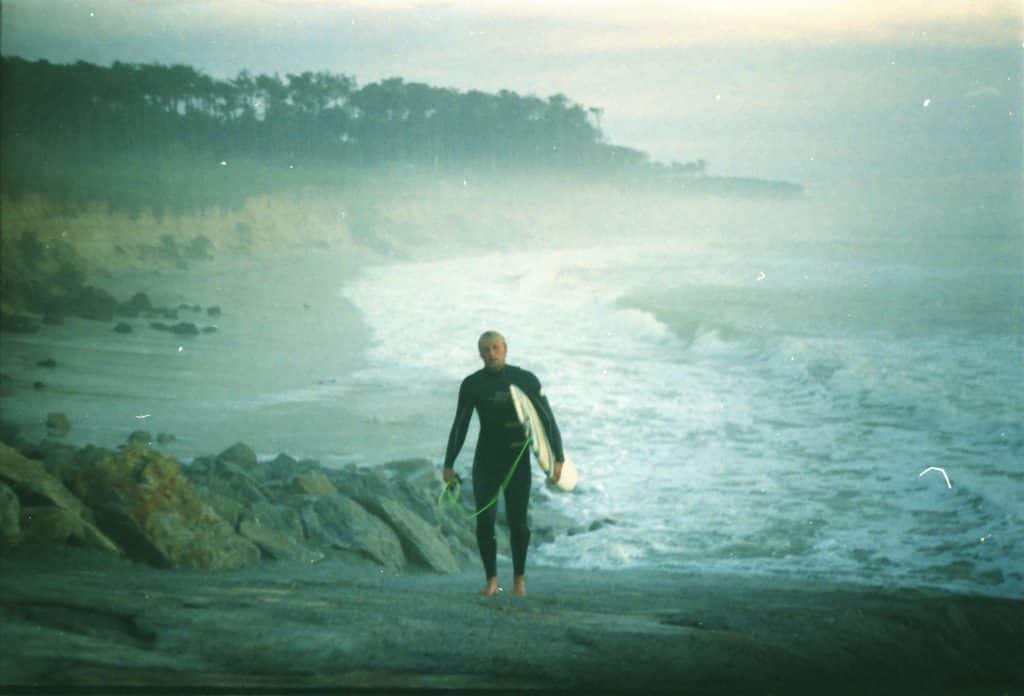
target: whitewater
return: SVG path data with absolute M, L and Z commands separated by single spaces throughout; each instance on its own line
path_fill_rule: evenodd
M 73 425 L 65 442 L 115 447 L 136 429 L 177 436 L 161 447 L 186 462 L 243 440 L 265 459 L 283 452 L 330 466 L 375 466 L 398 459 L 427 458 L 440 469 L 461 379 L 481 366 L 475 340 L 486 329 L 500 330 L 509 340 L 509 362 L 533 371 L 543 383 L 582 481 L 569 496 L 550 491 L 535 471 L 532 507 L 549 506 L 570 519 L 575 533 L 533 544 L 530 563 L 576 568 L 644 568 L 845 581 L 882 586 L 935 587 L 1001 596 L 1024 597 L 1024 418 L 1024 265 L 1019 198 L 983 186 L 955 197 L 922 187 L 920 195 L 882 198 L 859 190 L 842 201 L 817 192 L 798 202 L 696 201 L 668 212 L 624 210 L 601 230 L 548 228 L 527 236 L 483 230 L 462 240 L 440 228 L 433 242 L 409 244 L 371 264 L 341 251 L 304 252 L 269 260 L 237 259 L 222 272 L 204 268 L 159 278 L 125 275 L 113 289 L 119 298 L 152 286 L 159 304 L 222 305 L 216 333 L 183 339 L 139 325 L 130 335 L 114 334 L 106 323 L 74 319 L 35 334 L 6 334 L 0 352 L 4 374 L 19 375 L 4 398 L 2 418 L 38 441 L 47 412 L 65 412 Z M 477 428 L 475 419 L 456 467 L 468 475 Z M 54 357 L 55 370 L 37 363 Z
M 811 234 L 759 235 L 754 228 L 725 237 L 712 231 L 649 236 L 624 234 L 617 241 L 528 248 L 513 242 L 489 252 L 368 267 L 338 292 L 360 310 L 372 336 L 365 364 L 352 381 L 376 397 L 365 406 L 408 442 L 431 443 L 423 452 L 440 463 L 460 379 L 479 367 L 475 339 L 485 329 L 500 330 L 509 340 L 509 362 L 537 373 L 552 404 L 568 451 L 581 470 L 581 484 L 572 495 L 549 491 L 536 474 L 533 494 L 593 531 L 560 538 L 531 551 L 533 561 L 578 569 L 644 567 L 803 577 L 897 586 L 940 587 L 1007 596 L 1024 595 L 1024 549 L 1019 501 L 1024 498 L 1024 428 L 1020 419 L 1024 382 L 1019 331 L 1019 272 L 1013 261 L 1001 267 L 952 252 L 897 254 L 891 239 L 866 237 L 846 244 Z M 466 473 L 472 460 L 473 429 L 456 466 Z

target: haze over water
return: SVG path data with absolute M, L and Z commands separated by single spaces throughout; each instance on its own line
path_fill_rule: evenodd
M 1011 596 L 1024 595 L 1021 501 L 1024 497 L 1024 386 L 1020 3 L 744 3 L 711 7 L 704 3 L 594 3 L 584 23 L 574 3 L 188 2 L 44 3 L 8 0 L 2 17 L 5 55 L 59 61 L 187 63 L 225 78 L 246 70 L 272 74 L 320 69 L 352 74 L 363 84 L 395 75 L 440 86 L 541 95 L 566 94 L 600 122 L 610 142 L 644 150 L 660 161 L 707 159 L 710 174 L 794 180 L 807 188 L 801 201 L 697 200 L 671 223 L 652 224 L 641 198 L 601 229 L 439 231 L 438 238 L 473 237 L 473 249 L 451 243 L 335 278 L 332 258 L 315 267 L 249 267 L 242 278 L 194 274 L 173 300 L 225 306 L 218 333 L 180 346 L 150 332 L 110 340 L 110 328 L 73 320 L 35 336 L 5 339 L 5 359 L 27 371 L 46 350 L 56 354 L 67 383 L 7 402 L 5 418 L 40 429 L 40 412 L 68 411 L 76 439 L 112 447 L 138 426 L 176 433 L 175 452 L 185 460 L 245 440 L 266 457 L 282 451 L 335 465 L 424 456 L 440 464 L 460 379 L 480 365 L 473 346 L 481 330 L 500 329 L 510 340 L 509 359 L 541 377 L 582 478 L 575 495 L 553 496 L 535 479 L 535 494 L 592 530 L 537 547 L 533 559 L 575 567 L 646 566 L 824 577 L 870 583 L 950 587 Z M 332 282 L 329 297 L 303 295 L 299 279 Z M 474 432 L 458 464 L 468 471 Z M 147 286 L 124 280 L 120 296 Z
M 1019 501 L 1024 494 L 1022 399 L 1020 238 L 1019 208 L 989 209 L 990 226 L 971 219 L 987 191 L 966 190 L 959 196 L 920 186 L 857 217 L 833 195 L 787 204 L 728 202 L 669 231 L 624 230 L 618 240 L 550 248 L 509 240 L 504 251 L 374 267 L 341 290 L 361 310 L 371 330 L 370 366 L 357 377 L 380 392 L 388 422 L 416 441 L 435 442 L 431 456 L 440 462 L 459 380 L 478 367 L 472 346 L 479 331 L 496 327 L 510 338 L 509 361 L 538 373 L 559 419 L 568 451 L 582 471 L 582 484 L 574 495 L 549 494 L 535 479 L 535 492 L 586 526 L 605 520 L 598 531 L 560 539 L 535 551 L 537 560 L 575 567 L 648 566 L 821 576 L 873 583 L 966 588 L 985 593 L 1019 595 L 1024 589 Z M 458 461 L 465 472 L 472 462 L 471 445 Z

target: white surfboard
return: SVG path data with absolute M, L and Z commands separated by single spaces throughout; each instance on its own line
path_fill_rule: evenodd
M 531 448 L 539 466 L 545 473 L 550 484 L 551 469 L 555 461 L 555 457 L 541 419 L 529 397 L 519 387 L 510 384 L 510 391 L 519 421 L 531 438 Z M 573 491 L 578 479 L 578 472 L 573 462 L 565 455 L 564 461 L 559 481 L 551 485 L 565 491 Z

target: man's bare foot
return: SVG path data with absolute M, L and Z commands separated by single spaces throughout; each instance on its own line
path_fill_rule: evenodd
M 517 596 L 526 596 L 525 580 L 525 576 L 519 575 L 514 577 L 514 584 L 513 586 L 512 595 Z
M 497 577 L 493 577 L 488 579 L 486 584 L 479 594 L 483 596 L 493 596 L 498 594 L 502 590 L 499 586 Z

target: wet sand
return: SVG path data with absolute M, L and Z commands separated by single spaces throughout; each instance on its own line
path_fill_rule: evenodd
M 877 693 L 950 694 L 1014 694 L 1024 692 L 1019 640 L 1024 633 L 1024 601 L 933 592 L 779 583 L 755 578 L 635 571 L 578 572 L 546 567 L 531 567 L 528 597 L 479 597 L 480 574 L 385 573 L 376 567 L 329 559 L 316 565 L 268 563 L 247 570 L 219 573 L 158 570 L 82 549 L 24 549 L 0 559 L 0 602 L 4 615 L 0 635 L 0 684 L 25 686 L 51 692 L 67 688 L 270 690 L 351 691 L 530 689 L 639 692 L 656 689 L 705 694 Z
M 25 437 L 37 442 L 48 434 L 44 423 L 49 412 L 66 413 L 72 428 L 61 440 L 72 445 L 118 446 L 136 429 L 173 435 L 176 440 L 161 447 L 184 462 L 243 440 L 262 455 L 271 456 L 280 452 L 319 459 L 326 465 L 347 463 L 375 431 L 369 431 L 351 405 L 361 396 L 349 378 L 360 366 L 369 337 L 357 310 L 338 293 L 342 285 L 365 261 L 333 251 L 297 250 L 270 256 L 219 259 L 193 264 L 188 270 L 127 271 L 103 280 L 102 286 L 123 302 L 139 291 L 146 292 L 155 306 L 199 305 L 202 311 L 179 310 L 179 321 L 218 328 L 215 333 L 183 337 L 150 328 L 151 319 L 116 317 L 134 327 L 129 335 L 113 332 L 114 324 L 69 317 L 62 326 L 45 326 L 36 334 L 4 334 L 0 350 L 0 370 L 4 375 L 2 422 L 17 427 Z M 53 369 L 37 365 L 44 359 L 54 359 Z M 222 312 L 213 317 L 206 310 L 216 305 Z M 341 388 L 353 392 L 338 399 Z

